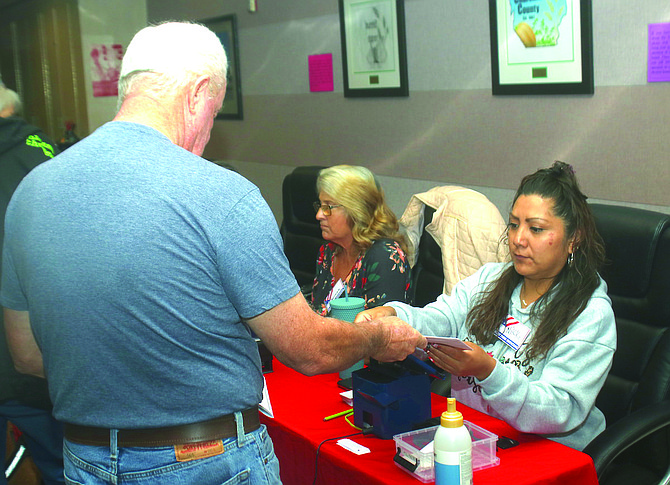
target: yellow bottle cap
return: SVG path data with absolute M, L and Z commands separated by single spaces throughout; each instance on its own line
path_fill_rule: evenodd
M 456 410 L 456 402 L 455 398 L 448 398 L 447 407 L 447 411 L 443 412 L 441 416 L 441 426 L 449 428 L 455 428 L 463 426 L 463 417 L 461 413 Z

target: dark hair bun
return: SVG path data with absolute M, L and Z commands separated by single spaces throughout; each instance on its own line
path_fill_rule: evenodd
M 558 160 L 557 160 L 552 164 L 551 169 L 552 171 L 564 173 L 573 176 L 575 175 L 575 171 L 572 165 L 566 163 Z

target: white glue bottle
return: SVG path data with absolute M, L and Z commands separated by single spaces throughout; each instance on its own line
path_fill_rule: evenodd
M 435 485 L 471 485 L 473 476 L 472 469 L 472 441 L 468 429 L 464 426 L 462 414 L 456 410 L 456 400 L 448 397 L 448 410 L 441 414 L 441 424 L 437 429 L 434 440 Z

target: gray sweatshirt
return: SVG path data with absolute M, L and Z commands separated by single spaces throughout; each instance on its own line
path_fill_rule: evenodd
M 517 352 L 500 340 L 482 347 L 496 359 L 497 363 L 491 374 L 484 381 L 471 377 L 452 377 L 452 396 L 465 405 L 505 421 L 519 431 L 538 434 L 576 449 L 581 450 L 605 428 L 605 417 L 595 406 L 595 400 L 609 371 L 616 346 L 616 331 L 615 320 L 605 282 L 601 279 L 586 308 L 570 326 L 566 335 L 559 339 L 543 359 L 528 361 L 525 354 L 526 344 L 530 341 L 538 323 L 529 319 L 531 306 L 522 310 L 519 296 L 521 284 L 513 291 L 509 307 L 509 315 L 532 329 L 524 344 Z M 427 336 L 445 336 L 474 341 L 465 325 L 467 314 L 476 301 L 476 297 L 511 263 L 488 263 L 476 273 L 458 283 L 450 295 L 441 295 L 436 301 L 420 309 L 400 302 L 386 303 L 395 309 L 399 317 Z

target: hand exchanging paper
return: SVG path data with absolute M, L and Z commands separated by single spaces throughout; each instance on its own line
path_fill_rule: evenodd
M 439 367 L 453 375 L 460 376 L 474 376 L 478 379 L 482 380 L 489 376 L 495 367 L 496 363 L 495 359 L 476 344 L 471 342 L 465 342 L 472 350 L 465 350 L 443 345 L 430 345 L 419 346 L 417 347 L 425 349 L 431 361 Z M 381 306 L 369 309 L 359 313 L 356 317 L 355 322 L 363 322 L 386 317 L 397 316 L 394 308 L 387 306 Z
M 426 351 L 431 361 L 437 366 L 455 376 L 473 376 L 480 380 L 484 379 L 490 375 L 496 365 L 495 359 L 475 343 L 466 341 L 466 343 L 472 350 L 465 350 L 443 345 L 429 345 Z

